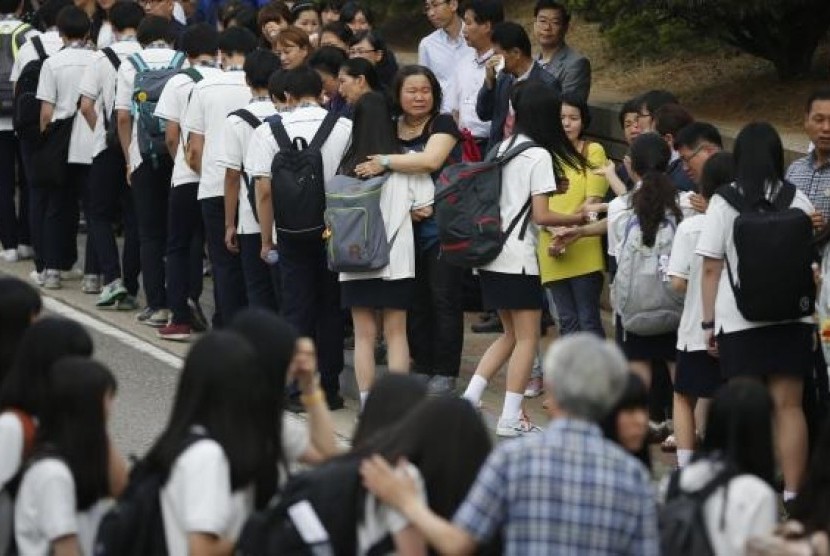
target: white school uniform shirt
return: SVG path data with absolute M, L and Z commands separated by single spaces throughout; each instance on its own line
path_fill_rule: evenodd
M 41 69 L 36 98 L 54 104 L 53 121 L 71 117 L 76 113 L 79 97 L 79 80 L 96 56 L 96 52 L 84 46 L 67 46 L 48 58 Z M 91 164 L 92 160 L 93 133 L 83 117 L 74 118 L 69 145 L 68 163 Z
M 24 447 L 24 431 L 22 423 L 16 414 L 7 411 L 0 414 L 0 445 L 2 448 L 0 451 L 0 490 L 2 490 L 6 483 L 15 476 L 19 470 L 22 463 L 22 458 Z
M 371 279 L 395 280 L 415 278 L 415 245 L 413 228 L 410 211 L 432 205 L 434 200 L 434 182 L 428 174 L 419 174 L 411 175 L 392 172 L 381 190 L 380 207 L 387 239 L 390 243 L 389 264 L 378 270 L 369 272 L 339 273 L 339 281 Z
M 252 177 L 271 178 L 271 166 L 275 155 L 280 151 L 269 125 L 266 123 L 257 128 L 250 142 L 245 158 L 245 167 Z M 324 179 L 329 180 L 335 175 L 351 139 L 352 121 L 340 117 L 321 149 Z M 288 136 L 292 141 L 297 137 L 303 137 L 310 143 L 328 112 L 324 108 L 316 106 L 302 106 L 283 114 L 282 121 Z M 273 202 L 280 202 L 277 198 Z
M 30 62 L 38 59 L 37 51 L 31 42 L 31 38 L 35 36 L 39 36 L 47 56 L 52 56 L 62 48 L 64 44 L 58 31 L 53 28 L 41 34 L 36 32 L 31 34 L 27 34 L 27 40 L 18 51 L 18 55 L 14 62 L 10 76 L 10 81 L 15 82 L 17 81 L 23 68 Z
M 128 60 L 121 64 L 117 78 L 115 105 L 115 110 L 124 110 L 132 112 L 133 104 L 132 100 L 134 89 L 134 82 L 136 74 L 135 66 Z M 176 51 L 167 47 L 148 47 L 137 52 L 149 67 L 157 69 L 168 66 L 176 54 Z M 132 135 L 128 153 L 130 169 L 132 173 L 141 165 L 142 159 L 137 140 L 137 131 L 135 119 L 133 117 Z M 188 63 L 185 59 L 182 69 L 188 68 Z
M 500 202 L 500 213 L 504 232 L 532 196 L 552 194 L 557 188 L 550 153 L 541 147 L 533 147 L 518 155 L 504 166 L 502 177 L 502 188 Z M 528 225 L 523 239 L 519 239 L 523 220 L 520 220 L 506 241 L 502 250 L 496 259 L 479 269 L 488 271 L 510 274 L 540 275 L 536 250 L 538 239 L 538 227 L 533 223 L 531 203 Z M 528 137 L 520 134 L 512 147 L 531 141 Z M 499 155 L 505 151 L 511 141 L 503 141 L 499 149 Z
M 705 214 L 698 214 L 682 221 L 677 227 L 669 261 L 667 274 L 687 281 L 684 306 L 678 330 L 677 350 L 682 351 L 703 351 L 707 349 L 704 332 L 701 327 L 702 317 L 701 283 L 702 269 L 702 258 L 694 252 L 705 222 Z
M 739 213 L 719 195 L 714 195 L 710 201 L 706 214 L 706 220 L 696 248 L 696 254 L 720 260 L 726 257 L 733 271 L 733 276 L 737 282 L 738 257 L 733 238 L 733 224 Z M 751 322 L 746 320 L 738 309 L 732 289 L 730 285 L 725 263 L 718 287 L 715 309 L 715 333 L 730 333 L 789 322 L 813 323 L 812 317 L 808 316 L 798 320 L 774 322 Z M 790 208 L 797 208 L 803 211 L 809 216 L 815 211 L 814 207 L 805 194 L 798 189 Z
M 7 17 L 0 18 L 0 33 L 10 35 L 24 23 L 13 16 Z M 12 120 L 11 116 L 0 117 L 0 131 L 9 131 L 13 130 Z M 19 37 L 27 41 L 32 37 L 39 34 L 37 30 L 30 27 L 28 30 L 20 32 Z M 18 50 L 16 58 L 19 58 L 21 50 L 26 43 L 24 42 Z M 14 79 L 9 80 L 14 82 Z
M 95 54 L 93 61 L 86 69 L 79 85 L 79 91 L 80 95 L 95 101 L 97 120 L 94 132 L 92 152 L 93 158 L 106 149 L 106 131 L 104 125 L 104 114 L 107 119 L 111 119 L 109 126 L 117 126 L 117 119 L 113 111 L 116 87 L 117 71 L 107 56 L 100 51 Z M 136 39 L 132 38 L 112 43 L 110 47 L 123 63 L 128 63 L 125 58 L 142 49 Z
M 169 478 L 160 495 L 166 542 L 170 556 L 188 556 L 188 533 L 208 533 L 232 541 L 236 541 L 247 518 L 253 511 L 253 487 L 231 492 L 230 465 L 220 445 L 215 441 L 208 438 L 196 441 L 176 459 L 171 469 Z
M 198 191 L 198 200 L 224 196 L 224 186 L 225 170 L 216 164 L 224 148 L 224 127 L 228 114 L 249 104 L 252 95 L 243 71 L 239 70 L 232 70 L 212 75 L 197 84 L 193 89 L 193 93 L 181 126 L 189 133 L 198 133 L 204 136 L 204 145 L 202 154 L 201 173 Z
M 442 91 L 445 95 L 457 69 L 458 61 L 471 51 L 475 53 L 474 49 L 467 44 L 463 35 L 464 24 L 454 40 L 444 29 L 437 29 L 420 41 L 418 49 L 418 63 L 431 69 L 438 79 Z
M 99 50 L 113 45 L 116 41 L 115 34 L 112 25 L 109 21 L 103 21 L 96 42 L 96 48 Z
M 180 138 L 175 157 L 171 181 L 173 187 L 191 183 L 198 183 L 201 177 L 186 162 L 184 149 L 187 139 L 187 135 L 181 127 L 182 121 L 190 100 L 195 83 L 191 77 L 183 73 L 174 76 L 167 82 L 159 98 L 154 114 L 159 118 L 179 124 L 180 128 Z M 222 73 L 222 69 L 198 64 L 195 68 L 205 79 Z
M 51 543 L 59 538 L 73 534 L 77 535 L 82 555 L 89 556 L 93 554 L 94 542 L 100 520 L 113 503 L 109 498 L 100 500 L 87 510 L 82 512 L 77 511 L 74 480 L 69 467 L 61 460 L 54 458 L 45 458 L 35 463 L 25 472 L 16 498 L 14 519 L 15 537 L 19 553 L 23 555 L 51 555 Z
M 243 169 L 244 159 L 251 139 L 254 134 L 255 129 L 239 117 L 234 115 L 228 115 L 223 130 L 223 147 L 216 160 L 218 167 L 238 171 Z M 237 233 L 241 235 L 246 234 L 258 234 L 261 230 L 260 226 L 255 217 L 248 196 L 244 179 L 241 178 L 238 208 L 238 220 Z M 261 120 L 276 114 L 277 110 L 270 100 L 255 100 L 243 107 Z
M 492 122 L 483 122 L 476 113 L 477 98 L 485 77 L 485 64 L 493 54 L 493 49 L 489 50 L 479 57 L 473 48 L 462 55 L 461 59 L 456 63 L 455 71 L 449 83 L 448 90 L 445 91 L 443 112 L 458 111 L 458 128 L 463 129 L 468 129 L 474 137 L 488 139 Z

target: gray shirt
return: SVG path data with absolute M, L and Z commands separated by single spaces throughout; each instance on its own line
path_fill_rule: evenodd
M 561 85 L 563 94 L 573 96 L 587 102 L 591 85 L 591 68 L 590 61 L 582 54 L 571 48 L 567 44 L 563 44 L 561 48 L 547 61 L 542 61 L 541 54 L 536 56 L 536 60 L 544 69 L 555 77 Z

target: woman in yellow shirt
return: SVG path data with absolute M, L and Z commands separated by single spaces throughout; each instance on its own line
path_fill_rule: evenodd
M 600 314 L 600 299 L 603 283 L 604 258 L 600 237 L 587 237 L 578 240 L 556 255 L 551 254 L 560 250 L 555 246 L 551 249 L 553 234 L 546 229 L 539 234 L 538 255 L 542 284 L 550 289 L 559 318 L 561 335 L 565 335 L 580 331 L 592 332 L 604 338 Z M 587 164 L 581 169 L 562 164 L 564 177 L 570 183 L 566 194 L 551 196 L 548 207 L 553 211 L 565 214 L 577 214 L 586 203 L 601 202 L 609 188 L 605 177 L 594 174 L 593 169 L 605 167 L 607 158 L 601 145 L 585 140 L 583 134 L 590 121 L 590 114 L 586 102 L 564 96 L 561 109 L 562 125 L 574 148 L 586 158 Z

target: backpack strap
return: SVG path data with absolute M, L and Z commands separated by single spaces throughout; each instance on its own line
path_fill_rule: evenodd
M 517 146 L 513 146 L 516 136 L 514 136 L 504 153 L 496 157 L 495 161 L 501 166 L 505 165 L 517 156 L 527 150 L 538 146 L 534 141 L 527 141 Z
M 101 51 L 108 59 L 116 71 L 120 68 L 121 62 L 120 58 L 115 53 L 111 47 L 104 47 Z
M 149 70 L 149 67 L 140 55 L 139 53 L 135 53 L 127 58 L 135 68 L 137 73 L 140 73 Z
M 230 113 L 229 116 L 236 116 L 246 123 L 252 128 L 255 129 L 260 126 L 263 122 L 251 112 L 249 110 L 242 108 Z
M 339 119 L 339 117 L 336 113 L 329 111 L 309 144 L 308 148 L 319 151 L 331 133 Z
M 167 69 L 180 69 L 183 65 L 185 61 L 185 55 L 182 51 L 177 51 L 174 55 L 169 64 Z
M 269 124 L 273 135 L 276 141 L 280 151 L 289 151 L 295 148 L 292 143 L 291 140 L 286 131 L 281 118 L 273 118 L 273 117 L 266 120 Z
M 796 186 L 787 181 L 784 181 L 781 186 L 772 204 L 778 212 L 788 209 L 791 205 L 796 195 Z
M 19 50 L 26 41 L 26 33 L 32 29 L 30 25 L 26 23 L 21 23 L 11 33 L 12 37 L 12 41 L 13 57 L 16 59 Z
M 31 40 L 34 47 L 37 53 L 38 58 L 42 61 L 49 57 L 48 56 L 43 45 L 41 37 L 39 36 L 33 36 Z
M 205 78 L 195 67 L 190 67 L 181 71 L 178 73 L 188 76 L 194 83 L 194 84 L 199 82 Z
M 530 215 L 530 211 L 532 203 L 532 197 L 529 197 L 518 214 L 511 222 L 504 234 L 505 242 L 512 233 L 520 221 L 524 218 L 523 224 L 518 237 L 519 240 L 523 240 L 525 236 L 527 228 L 529 224 Z

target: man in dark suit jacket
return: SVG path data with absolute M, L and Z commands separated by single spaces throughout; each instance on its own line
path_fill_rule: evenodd
M 585 56 L 573 49 L 564 41 L 569 28 L 571 17 L 566 7 L 561 3 L 555 0 L 537 0 L 534 10 L 534 34 L 542 50 L 536 59 L 541 66 L 559 80 L 565 96 L 587 102 L 591 85 L 591 67 L 590 62 Z
M 514 114 L 510 105 L 510 96 L 515 84 L 523 82 L 541 82 L 561 94 L 561 86 L 558 80 L 533 60 L 530 38 L 522 26 L 513 22 L 503 22 L 493 27 L 492 40 L 494 56 L 489 59 L 486 65 L 485 81 L 478 95 L 476 109 L 478 117 L 483 121 L 492 121 L 488 149 L 493 147 L 506 136 L 511 134 Z M 503 62 L 503 69 L 497 74 L 497 67 Z M 548 115 L 555 118 L 559 115 Z

